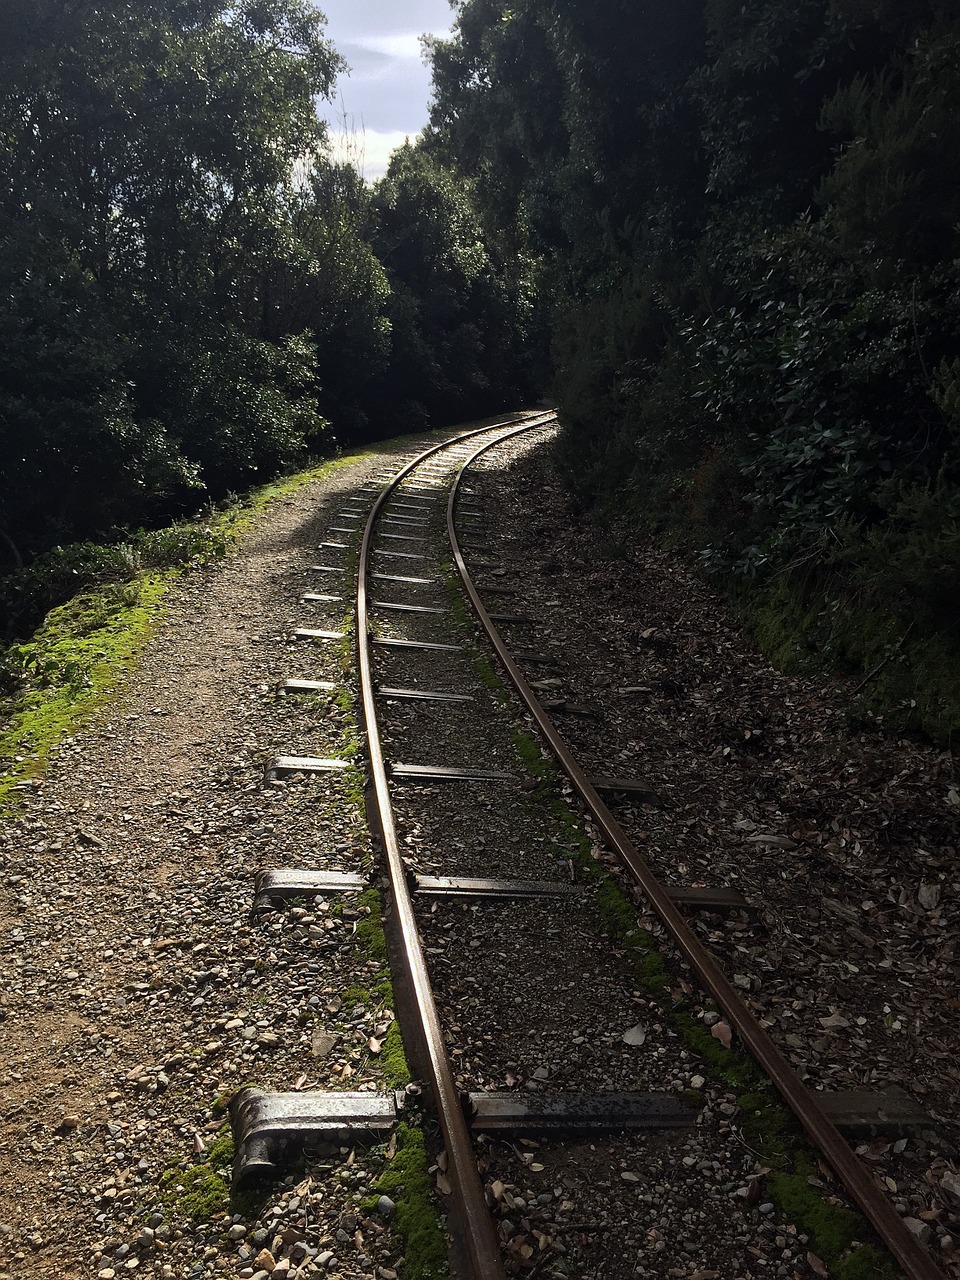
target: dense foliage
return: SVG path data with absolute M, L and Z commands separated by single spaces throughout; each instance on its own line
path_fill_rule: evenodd
M 552 348 L 555 390 L 566 426 L 564 452 L 572 479 L 586 497 L 629 510 L 635 523 L 669 530 L 726 581 L 748 581 L 754 602 L 778 591 L 805 602 L 795 632 L 808 642 L 832 644 L 864 668 L 888 658 L 882 677 L 889 683 L 905 663 L 904 632 L 944 637 L 947 668 L 922 717 L 940 735 L 960 728 L 960 347 L 960 115 L 960 13 L 950 0 L 799 0 L 461 0 L 453 39 L 433 46 L 436 99 L 427 148 L 473 176 L 480 216 L 518 251 L 536 285 Z M 912 675 L 898 691 L 909 705 Z
M 496 359 L 490 324 L 520 333 L 509 298 L 491 269 L 465 187 L 434 162 L 412 153 L 399 158 L 375 197 L 353 168 L 329 161 L 314 101 L 330 92 L 343 63 L 323 35 L 323 17 L 308 0 L 10 0 L 0 11 L 0 568 L 14 569 L 66 543 L 124 540 L 129 529 L 169 519 L 332 447 L 333 440 L 388 434 L 400 424 L 507 403 L 519 394 L 517 358 Z M 96 572 L 97 556 L 79 547 L 65 557 Z M 24 592 L 0 592 L 9 605 Z

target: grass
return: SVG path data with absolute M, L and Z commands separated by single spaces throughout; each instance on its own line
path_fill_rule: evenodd
M 0 736 L 0 811 L 7 807 L 23 784 L 44 774 L 54 748 L 63 738 L 113 699 L 151 637 L 161 617 L 163 598 L 175 573 L 148 574 L 131 583 L 111 584 L 81 595 L 51 611 L 30 643 L 15 646 L 7 655 L 23 675 L 20 691 L 6 706 L 6 724 Z
M 0 673 L 13 691 L 0 705 L 0 812 L 9 809 L 23 789 L 45 773 L 55 747 L 116 698 L 162 618 L 164 595 L 186 569 L 197 568 L 231 552 L 270 505 L 366 456 L 361 451 L 264 486 L 193 531 L 198 536 L 184 537 L 179 527 L 149 535 L 149 541 L 179 559 L 158 569 L 137 572 L 135 557 L 130 562 L 132 576 L 126 581 L 101 582 L 48 612 L 44 621 L 28 642 L 9 646 L 0 656 Z M 362 793 L 362 779 L 357 770 L 352 791 Z

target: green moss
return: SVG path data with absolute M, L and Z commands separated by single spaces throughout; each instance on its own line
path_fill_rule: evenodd
M 359 906 L 370 913 L 358 923 L 354 936 L 367 955 L 384 966 L 367 987 L 355 983 L 347 988 L 342 995 L 343 1005 L 349 1009 L 360 1003 L 367 1009 L 395 1007 L 393 986 L 387 969 L 387 946 L 382 924 L 382 902 L 378 890 L 368 890 L 359 897 Z M 394 1020 L 390 1025 L 381 1047 L 380 1062 L 385 1081 L 392 1087 L 403 1088 L 411 1080 L 398 1023 Z
M 383 963 L 387 962 L 387 946 L 382 924 L 382 914 L 381 895 L 377 890 L 369 889 L 359 896 L 359 907 L 367 911 L 366 917 L 358 922 L 355 933 L 356 938 L 371 957 Z
M 352 1008 L 359 1004 L 368 1009 L 374 1009 L 378 1007 L 392 1008 L 393 1000 L 392 984 L 387 976 L 382 976 L 369 986 L 364 986 L 357 984 L 352 984 L 345 989 L 341 998 L 344 1008 Z
M 375 1195 L 364 1203 L 367 1213 L 374 1213 L 377 1197 L 387 1195 L 396 1205 L 395 1228 L 403 1240 L 405 1261 L 403 1270 L 404 1280 L 445 1280 L 449 1276 L 446 1241 L 434 1198 L 429 1158 L 422 1132 L 409 1124 L 401 1123 L 396 1130 L 397 1146 L 396 1153 L 377 1183 Z
M 467 604 L 459 576 L 449 563 L 444 563 L 441 567 L 447 582 L 449 605 L 452 617 L 456 625 L 466 632 L 472 634 L 475 626 L 475 620 Z M 506 694 L 504 682 L 491 661 L 484 653 L 478 651 L 473 654 L 473 664 L 482 685 L 490 691 L 501 705 L 506 702 Z
M 901 1273 L 882 1257 L 880 1253 L 870 1245 L 857 1245 L 849 1255 L 837 1264 L 834 1273 L 838 1280 L 896 1280 Z
M 383 1042 L 381 1057 L 381 1064 L 386 1082 L 395 1089 L 403 1088 L 410 1082 L 411 1077 L 403 1045 L 399 1024 L 393 1020 Z
M 344 688 L 336 692 L 333 699 L 335 704 L 342 713 L 346 716 L 352 716 L 354 711 L 354 703 L 352 695 L 348 689 Z M 356 729 L 356 722 L 354 721 L 353 729 Z
M 225 1125 L 205 1153 L 199 1163 L 188 1169 L 169 1169 L 161 1175 L 159 1196 L 161 1204 L 172 1218 L 189 1220 L 196 1223 L 208 1222 L 227 1211 L 230 1202 L 229 1181 L 234 1155 L 234 1144 L 229 1125 Z
M 863 1222 L 859 1215 L 840 1206 L 828 1204 L 808 1182 L 808 1178 L 817 1174 L 816 1166 L 801 1156 L 793 1173 L 770 1173 L 767 1180 L 768 1191 L 787 1217 L 802 1224 L 811 1237 L 818 1251 L 833 1266 L 863 1233 Z
M 162 600 L 171 583 L 186 568 L 204 564 L 227 552 L 260 518 L 269 505 L 369 455 L 370 449 L 339 458 L 265 486 L 204 523 L 199 540 L 186 537 L 187 525 L 140 536 L 154 548 L 170 543 L 165 558 L 173 559 L 173 548 L 182 547 L 183 562 L 155 572 L 135 574 L 128 582 L 108 582 L 53 609 L 28 643 L 13 646 L 0 656 L 0 664 L 19 691 L 0 708 L 5 726 L 0 738 L 0 811 L 11 802 L 19 784 L 44 774 L 55 746 L 113 699 L 148 642 L 162 614 Z M 362 776 L 358 770 L 348 778 L 352 798 L 362 797 Z
M 256 1081 L 246 1081 L 243 1085 L 229 1088 L 215 1098 L 211 1104 L 211 1113 L 215 1119 L 219 1119 L 226 1114 L 235 1095 L 247 1088 L 262 1088 L 263 1086 Z
M 556 777 L 556 768 L 552 760 L 544 757 L 538 741 L 529 731 L 514 728 L 512 732 L 514 746 L 525 770 L 533 778 L 543 784 L 553 781 Z
M 10 718 L 0 740 L 0 806 L 9 800 L 20 782 L 43 774 L 55 747 L 69 732 L 74 732 L 113 696 L 153 633 L 160 617 L 162 599 L 176 571 L 152 574 L 130 583 L 112 584 L 84 594 L 51 611 L 31 641 L 13 650 L 24 688 L 9 708 Z
M 357 984 L 352 984 L 343 991 L 341 998 L 343 1008 L 350 1010 L 354 1009 L 357 1005 L 362 1005 L 365 1009 L 375 1007 L 377 1000 L 377 996 L 374 990 Z
M 345 683 L 333 694 L 332 700 L 341 715 L 341 739 L 339 749 L 341 758 L 352 762 L 351 767 L 343 772 L 339 780 L 344 790 L 344 802 L 361 815 L 365 812 L 365 778 L 362 766 L 362 741 L 355 701 L 349 677 L 353 670 L 353 656 L 354 614 L 347 611 L 342 620 L 343 639 L 338 643 L 337 652 Z M 348 566 L 352 566 L 356 553 L 351 549 L 347 556 Z
M 474 661 L 475 669 L 482 684 L 493 693 L 498 702 L 504 703 L 506 699 L 503 682 L 490 660 L 483 655 L 477 655 Z

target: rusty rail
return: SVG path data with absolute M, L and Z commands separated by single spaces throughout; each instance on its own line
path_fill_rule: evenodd
M 368 760 L 375 795 L 397 929 L 401 944 L 403 975 L 417 1013 L 420 1037 L 425 1048 L 428 1077 L 448 1158 L 448 1173 L 473 1280 L 506 1280 L 498 1238 L 486 1201 L 465 1116 L 446 1050 L 411 901 L 404 864 L 398 842 L 379 727 L 372 670 L 367 595 L 367 583 L 374 527 L 384 504 L 407 477 L 432 456 L 458 443 L 500 428 L 495 425 L 466 432 L 425 451 L 395 474 L 377 498 L 366 521 L 359 557 L 356 620 L 356 634 L 363 717 Z M 544 425 L 553 414 L 527 421 L 524 426 Z
M 479 447 L 461 466 L 448 498 L 447 527 L 455 564 L 475 612 L 501 662 L 539 728 L 546 743 L 625 869 L 630 872 L 682 955 L 723 1010 L 749 1052 L 766 1073 L 813 1142 L 910 1280 L 943 1280 L 943 1273 L 919 1242 L 906 1227 L 833 1124 L 716 962 L 695 936 L 661 884 L 589 780 L 533 691 L 490 617 L 468 571 L 455 533 L 454 508 L 460 485 L 468 468 L 486 451 L 539 424 L 524 424 Z

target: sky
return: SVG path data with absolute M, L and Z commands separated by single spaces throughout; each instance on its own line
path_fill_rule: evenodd
M 390 152 L 427 124 L 430 83 L 429 69 L 421 62 L 420 37 L 425 33 L 441 35 L 448 33 L 454 17 L 449 0 L 319 0 L 318 6 L 327 18 L 326 33 L 351 69 L 338 80 L 336 102 L 320 104 L 320 115 L 327 121 L 337 154 L 344 155 L 360 167 L 368 180 L 374 180 L 384 173 Z

